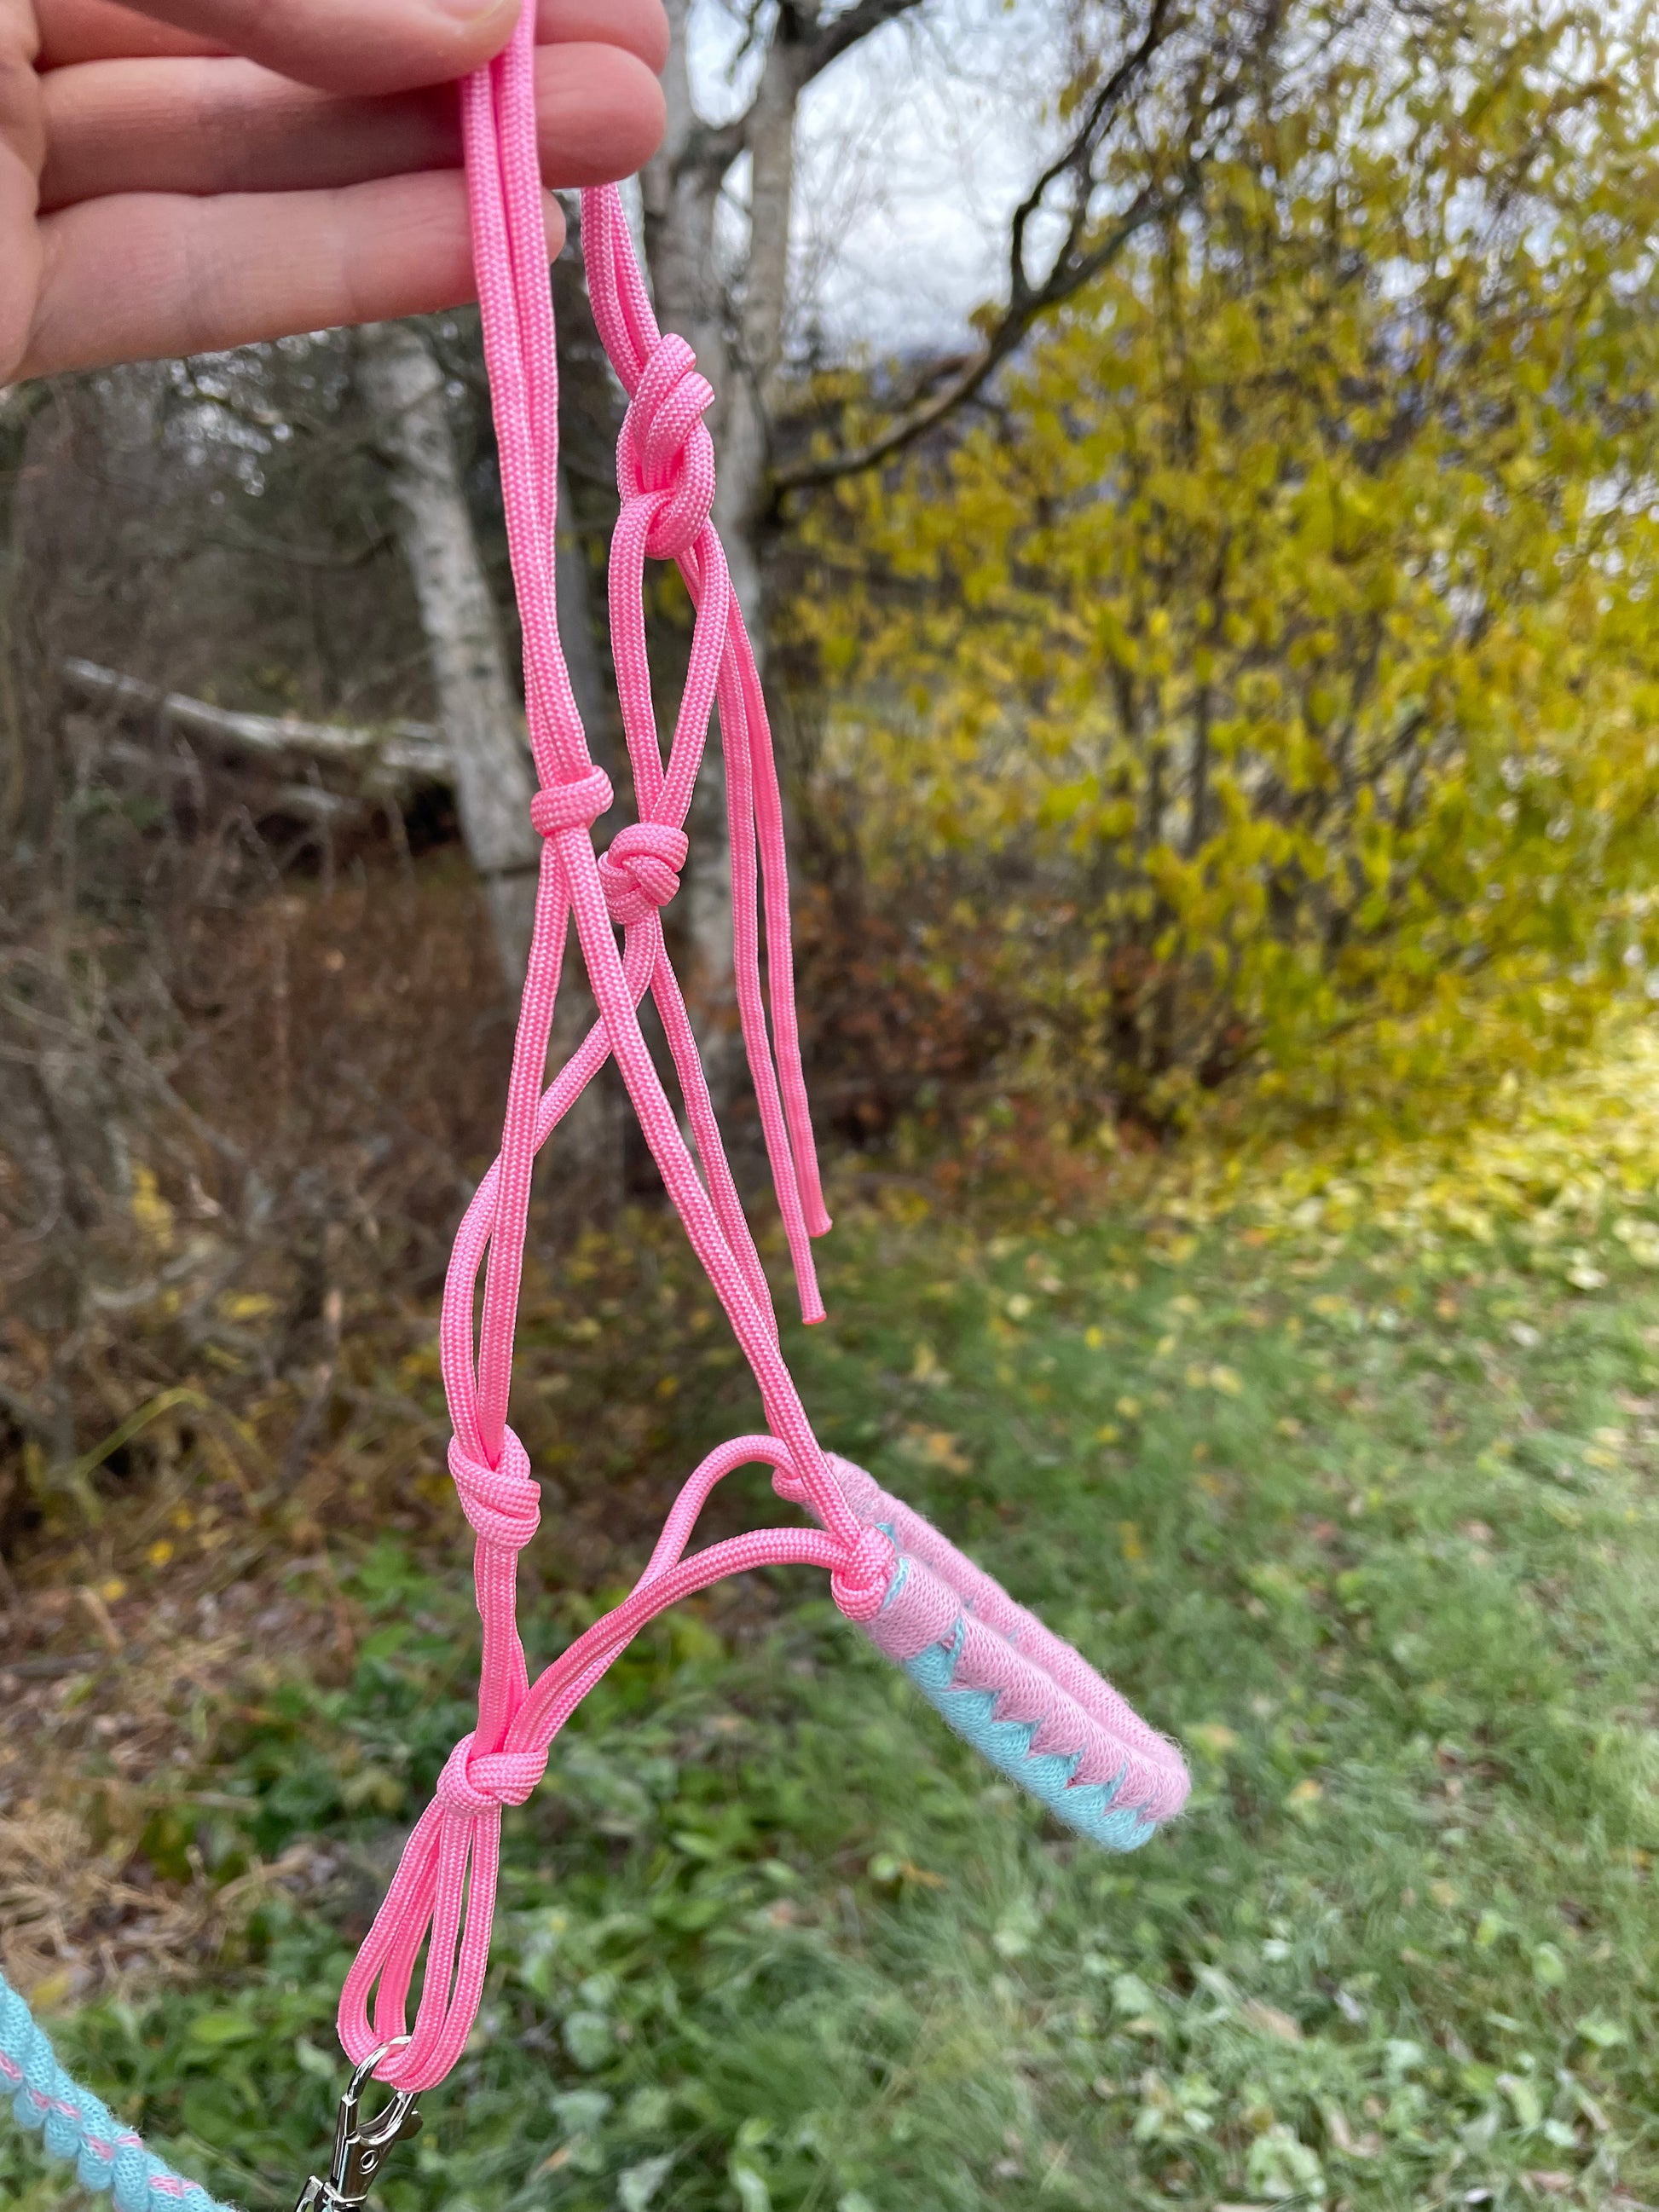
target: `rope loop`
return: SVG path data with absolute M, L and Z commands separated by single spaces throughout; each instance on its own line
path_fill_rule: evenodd
M 609 779 L 602 769 L 593 766 L 578 778 L 539 788 L 531 801 L 530 817 L 533 827 L 544 839 L 550 839 L 567 829 L 590 827 L 612 806 L 614 793 Z
M 623 828 L 599 860 L 599 871 L 611 920 L 623 927 L 639 922 L 670 902 L 680 890 L 680 872 L 685 866 L 690 842 L 684 831 L 665 823 L 643 822 Z
M 465 1817 L 477 1817 L 504 1805 L 522 1806 L 532 1796 L 546 1771 L 547 1749 L 476 1753 L 474 1734 L 471 1731 L 455 1745 L 439 1778 L 435 1795 L 446 1809 Z
M 452 1437 L 448 1455 L 449 1469 L 465 1517 L 481 1541 L 514 1554 L 526 1547 L 537 1533 L 540 1511 L 540 1487 L 531 1474 L 528 1455 L 515 1432 L 507 1428 L 500 1465 L 493 1468 L 484 1461 L 470 1456 L 458 1437 Z
M 645 551 L 653 558 L 669 561 L 689 552 L 710 518 L 716 488 L 713 441 L 702 418 L 714 399 L 714 389 L 696 370 L 695 353 L 684 338 L 671 333 L 662 336 L 650 353 L 625 419 L 617 450 L 617 483 L 623 502 L 650 498 L 654 503 L 645 540 Z

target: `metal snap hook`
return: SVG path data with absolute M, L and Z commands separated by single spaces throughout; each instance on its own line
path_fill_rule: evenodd
M 385 2106 L 369 2118 L 362 2117 L 361 2105 L 376 2069 L 393 2051 L 408 2045 L 411 2038 L 403 2035 L 376 2049 L 356 2069 L 339 2104 L 335 2141 L 327 2179 L 310 2176 L 299 2197 L 294 2212 L 356 2212 L 365 2202 L 393 2144 L 416 2136 L 422 2124 L 415 2091 L 394 2091 Z

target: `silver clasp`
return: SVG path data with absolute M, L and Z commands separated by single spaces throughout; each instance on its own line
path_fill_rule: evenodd
M 339 2105 L 335 2142 L 327 2179 L 310 2177 L 301 2194 L 295 2212 L 354 2212 L 364 2203 L 393 2144 L 417 2135 L 422 2124 L 415 2091 L 393 2091 L 385 2106 L 369 2120 L 362 2117 L 361 2103 L 376 2069 L 392 2052 L 410 2042 L 406 2035 L 380 2047 L 357 2067 Z

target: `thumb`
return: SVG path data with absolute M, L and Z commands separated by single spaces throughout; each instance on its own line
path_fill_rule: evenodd
M 266 0 L 137 0 L 137 11 L 311 86 L 337 92 L 374 94 L 450 81 L 483 65 L 506 46 L 520 11 L 521 0 L 283 0 L 275 7 Z

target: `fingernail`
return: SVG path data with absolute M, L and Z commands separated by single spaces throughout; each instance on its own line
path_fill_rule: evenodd
M 428 0 L 428 4 L 434 12 L 452 21 L 470 26 L 492 17 L 517 12 L 507 4 L 507 0 Z

